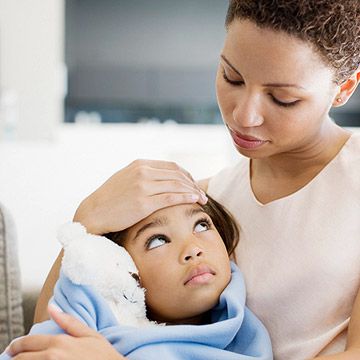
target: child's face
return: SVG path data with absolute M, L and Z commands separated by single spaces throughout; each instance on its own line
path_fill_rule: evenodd
M 229 259 L 226 248 L 209 215 L 204 212 L 199 204 L 173 206 L 159 210 L 130 228 L 123 244 L 132 257 L 139 271 L 142 286 L 146 289 L 146 303 L 152 319 L 163 322 L 186 323 L 209 310 L 217 304 L 221 293 L 230 281 L 231 273 Z

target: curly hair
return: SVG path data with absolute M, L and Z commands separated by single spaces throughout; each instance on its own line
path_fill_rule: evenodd
M 225 23 L 227 29 L 234 19 L 244 19 L 252 21 L 262 28 L 268 28 L 278 31 L 283 31 L 302 40 L 309 42 L 326 63 L 334 69 L 335 82 L 339 85 L 349 78 L 360 66 L 360 0 L 243 0 L 230 0 Z

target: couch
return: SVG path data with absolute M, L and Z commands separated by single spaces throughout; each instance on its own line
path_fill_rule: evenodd
M 22 295 L 20 277 L 20 270 L 18 258 L 16 232 L 14 223 L 9 213 L 4 206 L 0 203 L 0 353 L 4 350 L 7 345 L 15 338 L 24 334 L 24 321 L 22 303 Z

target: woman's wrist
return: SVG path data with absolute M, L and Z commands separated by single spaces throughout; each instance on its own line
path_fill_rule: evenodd
M 95 208 L 90 198 L 85 198 L 80 204 L 75 213 L 73 218 L 73 222 L 77 222 L 82 224 L 86 228 L 87 232 L 96 235 L 100 235 L 106 232 L 97 221 L 98 217 L 94 214 L 95 212 Z

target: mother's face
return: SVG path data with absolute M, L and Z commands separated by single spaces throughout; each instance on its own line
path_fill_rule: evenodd
M 219 64 L 216 82 L 217 98 L 224 121 L 228 127 L 239 152 L 252 158 L 262 158 L 284 153 L 300 151 L 320 140 L 322 134 L 331 123 L 327 115 L 336 94 L 337 88 L 333 81 L 332 69 L 326 65 L 320 57 L 307 43 L 281 32 L 275 32 L 269 29 L 260 29 L 253 22 L 235 20 L 229 27 Z

